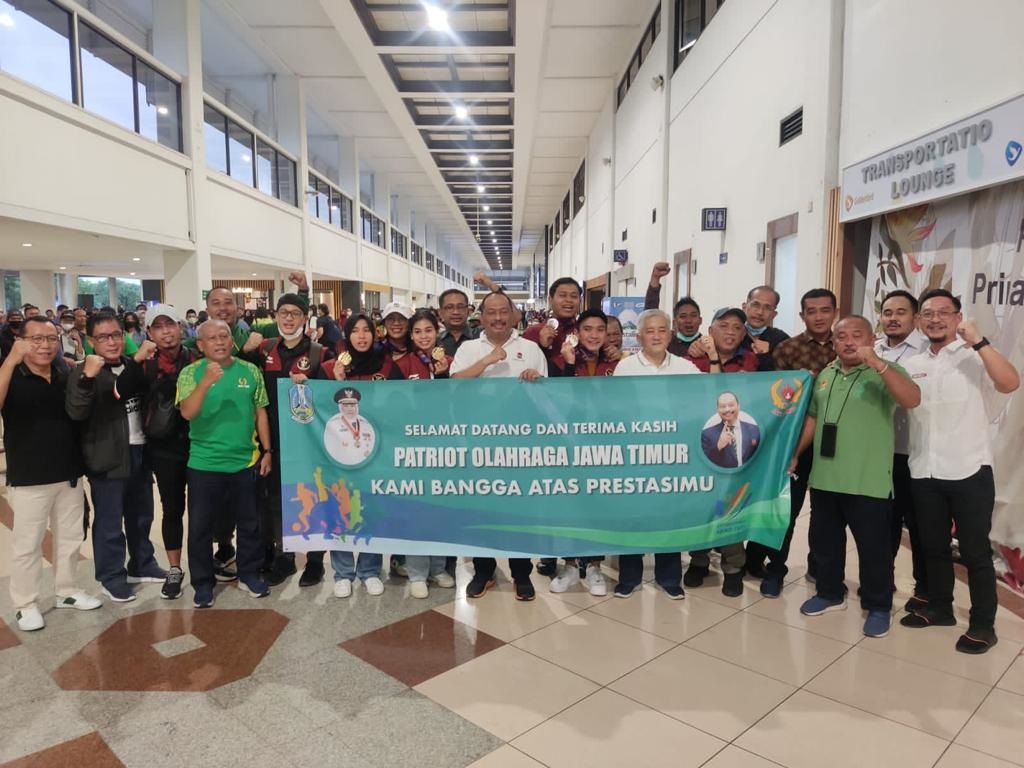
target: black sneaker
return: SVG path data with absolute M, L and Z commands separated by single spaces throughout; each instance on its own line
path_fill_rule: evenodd
M 528 578 L 524 580 L 515 582 L 515 597 L 517 601 L 533 601 L 536 596 L 535 589 L 531 582 Z
M 762 581 L 760 588 L 760 593 L 765 597 L 774 599 L 780 597 L 783 586 L 783 579 L 776 575 L 766 575 Z
M 722 589 L 722 593 L 726 596 L 731 597 L 739 597 L 743 592 L 743 571 L 732 573 L 724 574 Z
M 322 562 L 312 561 L 307 560 L 306 564 L 299 580 L 299 587 L 305 587 L 314 586 L 320 583 L 323 579 L 325 571 L 324 566 Z
M 967 654 L 976 655 L 985 653 L 998 642 L 994 630 L 981 630 L 969 629 L 966 633 L 960 636 L 955 646 L 956 651 Z
M 908 599 L 904 606 L 904 611 L 910 613 L 918 612 L 926 608 L 928 604 L 928 599 L 915 594 Z
M 940 613 L 929 609 L 926 607 L 908 614 L 900 619 L 900 624 L 905 627 L 912 628 L 925 628 L 931 626 L 956 626 L 956 617 L 951 613 Z
M 670 585 L 664 586 L 663 584 L 662 588 L 669 597 L 674 600 L 681 600 L 685 598 L 685 593 L 682 587 L 678 585 Z
M 759 563 L 754 562 L 745 564 L 745 570 L 752 578 L 759 579 L 763 579 L 766 577 L 767 573 L 763 562 Z
M 466 591 L 467 598 L 480 598 L 489 590 L 496 586 L 496 581 L 492 578 L 486 578 L 474 576 L 467 586 Z
M 539 575 L 551 577 L 555 576 L 557 572 L 557 558 L 541 558 L 536 568 L 536 570 Z
M 233 568 L 225 566 L 220 568 L 216 567 L 214 569 L 214 576 L 217 581 L 223 583 L 232 582 L 238 579 L 237 571 Z
M 215 569 L 225 569 L 236 561 L 236 551 L 233 545 L 229 544 L 219 545 L 213 556 Z
M 284 582 L 287 578 L 296 573 L 297 569 L 295 563 L 295 558 L 293 553 L 281 553 L 275 559 L 271 568 L 265 577 L 266 584 L 270 586 L 276 586 Z
M 214 593 L 212 587 L 204 587 L 196 590 L 194 598 L 194 606 L 199 609 L 209 608 L 213 606 L 214 602 Z
M 614 597 L 627 598 L 640 588 L 641 584 L 627 584 L 620 581 L 615 587 L 613 591 Z
M 180 567 L 175 566 L 171 566 L 168 571 L 161 591 L 161 599 L 176 599 L 181 596 L 184 573 Z
M 686 587 L 694 588 L 702 586 L 705 579 L 710 574 L 710 569 L 706 567 L 690 565 L 686 571 L 684 577 L 683 582 Z

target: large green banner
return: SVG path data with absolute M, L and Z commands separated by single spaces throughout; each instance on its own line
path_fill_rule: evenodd
M 303 386 L 279 381 L 284 545 L 290 551 L 333 549 L 411 554 L 575 556 L 695 550 L 750 539 L 775 547 L 781 543 L 790 517 L 788 468 L 808 401 L 809 374 L 801 372 L 555 379 L 527 382 L 511 379 L 428 381 L 309 382 Z

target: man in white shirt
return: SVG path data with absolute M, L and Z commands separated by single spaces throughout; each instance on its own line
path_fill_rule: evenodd
M 914 510 L 910 481 L 908 410 L 898 407 L 894 415 L 895 449 L 893 463 L 892 548 L 894 560 L 899 552 L 904 524 L 908 531 L 911 547 L 913 576 L 915 583 L 913 595 L 906 603 L 905 610 L 912 611 L 927 604 L 927 575 Z M 884 334 L 874 345 L 876 354 L 888 363 L 904 364 L 911 357 L 920 353 L 926 348 L 928 341 L 917 329 L 919 304 L 917 299 L 907 291 L 897 289 L 887 294 L 881 305 L 881 323 Z
M 702 372 L 691 362 L 671 354 L 667 350 L 671 337 L 671 321 L 666 313 L 657 309 L 649 309 L 641 313 L 637 322 L 638 328 L 637 337 L 641 345 L 641 351 L 619 362 L 613 375 L 618 376 L 698 374 Z M 682 577 L 681 553 L 655 553 L 655 577 L 657 582 L 672 599 L 682 599 L 686 596 L 680 582 Z M 615 597 L 627 598 L 641 585 L 643 570 L 642 554 L 629 555 L 619 555 L 619 581 L 614 590 Z
M 979 333 L 973 320 L 964 321 L 959 300 L 944 289 L 934 289 L 921 296 L 921 328 L 930 343 L 926 351 L 902 363 L 921 390 L 921 406 L 910 413 L 910 468 L 913 496 L 928 577 L 927 604 L 904 617 L 900 623 L 906 627 L 951 626 L 957 624 L 952 608 L 954 578 L 951 551 L 951 525 L 956 524 L 962 562 L 967 567 L 971 604 L 969 628 L 956 642 L 956 651 L 973 654 L 984 653 L 997 642 L 994 623 L 998 601 L 989 535 L 995 498 L 992 455 L 988 432 L 1001 398 L 995 393 L 1010 394 L 1020 386 L 1020 376 L 1016 368 Z
M 515 329 L 513 318 L 516 310 L 508 296 L 503 293 L 489 293 L 480 304 L 483 331 L 477 339 L 466 341 L 459 346 L 450 368 L 450 378 L 518 378 L 529 383 L 547 375 L 547 359 L 537 344 L 521 337 Z M 495 558 L 473 558 L 475 573 L 466 590 L 467 598 L 479 598 L 495 585 L 494 575 L 496 567 Z M 518 601 L 531 601 L 535 599 L 535 591 L 530 578 L 533 566 L 529 558 L 510 558 L 509 563 Z

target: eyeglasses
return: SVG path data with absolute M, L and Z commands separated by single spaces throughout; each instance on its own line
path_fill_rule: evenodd
M 305 313 L 299 310 L 278 310 L 276 314 L 282 318 L 291 319 L 296 319 L 304 317 Z
M 770 312 L 775 311 L 775 306 L 768 304 L 759 302 L 755 300 L 751 300 L 747 302 L 747 307 L 754 310 L 764 310 Z
M 44 344 L 52 345 L 56 345 L 60 340 L 59 336 L 55 335 L 33 335 L 35 336 L 26 337 L 29 343 L 36 346 L 40 346 Z
M 958 311 L 950 309 L 945 309 L 941 310 L 926 310 L 921 312 L 921 317 L 925 320 L 939 319 L 946 320 L 958 314 Z
M 468 309 L 468 305 L 464 303 L 460 304 L 447 304 L 442 306 L 442 310 L 447 311 L 465 311 Z
M 107 334 L 100 334 L 93 336 L 94 340 L 97 342 L 105 343 L 113 341 L 121 341 L 124 337 L 124 333 L 120 331 Z

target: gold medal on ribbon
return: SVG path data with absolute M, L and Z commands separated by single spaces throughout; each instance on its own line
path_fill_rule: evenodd
M 352 359 L 352 355 L 347 351 L 341 353 L 339 357 L 340 362 L 345 366 L 351 365 Z
M 447 356 L 443 348 L 439 346 L 432 349 L 431 357 L 436 361 L 440 362 Z
M 566 341 L 571 347 L 576 348 L 579 343 L 579 337 L 575 334 L 567 334 Z
M 547 322 L 547 326 L 555 330 L 559 329 L 559 323 L 556 318 L 552 317 Z

